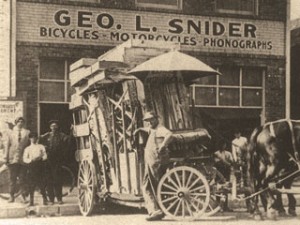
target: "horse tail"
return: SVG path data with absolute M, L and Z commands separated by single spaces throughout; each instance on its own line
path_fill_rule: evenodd
M 257 138 L 259 134 L 260 134 L 263 129 L 263 126 L 261 126 L 256 128 L 255 128 L 251 134 L 249 141 L 249 146 L 248 150 L 251 152 L 254 152 L 256 150 L 257 142 Z
M 254 192 L 256 188 L 254 184 L 257 182 L 254 182 L 254 181 L 257 176 L 259 172 L 259 166 L 257 148 L 257 139 L 258 135 L 262 132 L 263 128 L 262 126 L 255 128 L 251 134 L 248 145 L 247 154 L 247 170 L 248 184 L 252 190 Z

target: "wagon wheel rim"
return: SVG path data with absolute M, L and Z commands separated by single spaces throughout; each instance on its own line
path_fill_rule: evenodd
M 158 203 L 163 212 L 170 217 L 176 220 L 194 220 L 198 218 L 205 213 L 205 211 L 209 204 L 210 196 L 210 189 L 206 178 L 200 172 L 193 168 L 185 166 L 181 166 L 172 169 L 165 174 L 160 181 L 158 186 L 157 193 Z
M 215 214 L 221 210 L 221 208 L 220 204 L 217 199 L 216 196 L 217 195 L 211 195 L 210 198 L 208 206 L 204 214 L 202 215 L 206 217 L 215 215 Z
M 96 184 L 95 172 L 95 168 L 92 162 L 88 160 L 83 160 L 80 164 L 79 168 L 78 177 L 78 191 L 79 207 L 82 215 L 87 216 L 91 214 L 94 207 L 95 200 Z
M 209 204 L 204 214 L 205 217 L 211 216 L 215 214 L 221 210 L 221 208 L 219 200 L 217 199 L 217 195 L 213 193 L 211 193 L 210 196 Z M 209 180 L 209 184 L 212 188 L 212 186 L 216 185 L 221 182 L 221 183 L 226 182 L 226 180 L 222 174 L 215 168 L 213 168 L 213 175 L 210 181 Z

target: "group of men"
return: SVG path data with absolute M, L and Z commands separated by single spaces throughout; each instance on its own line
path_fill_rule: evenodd
M 69 139 L 67 135 L 59 131 L 59 122 L 56 120 L 49 121 L 50 131 L 38 137 L 37 133 L 31 132 L 25 128 L 25 119 L 22 117 L 18 117 L 15 121 L 15 125 L 12 131 L 8 132 L 2 137 L 4 145 L 4 160 L 10 172 L 10 182 L 9 180 L 10 196 L 8 202 L 11 203 L 15 201 L 15 195 L 17 191 L 18 183 L 24 202 L 27 202 L 28 194 L 30 197 L 30 206 L 34 205 L 34 191 L 38 186 L 43 197 L 43 205 L 54 204 L 55 197 L 56 197 L 58 204 L 63 204 L 62 197 L 62 185 L 61 172 L 63 160 L 63 150 L 67 147 Z

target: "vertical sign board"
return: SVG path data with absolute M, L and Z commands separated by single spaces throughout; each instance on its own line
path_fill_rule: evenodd
M 17 117 L 22 116 L 23 116 L 23 102 L 21 101 L 0 101 L 0 121 L 3 121 L 14 124 L 14 121 Z
M 0 94 L 0 98 L 7 97 L 11 96 L 10 95 L 10 83 L 11 69 L 10 65 L 11 55 L 11 41 L 10 37 L 11 33 L 10 31 L 11 23 L 11 1 L 0 1 L 0 79 L 1 83 Z

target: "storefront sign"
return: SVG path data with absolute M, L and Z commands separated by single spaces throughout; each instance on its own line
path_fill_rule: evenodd
M 214 17 L 208 17 L 161 13 L 95 8 L 68 6 L 63 6 L 44 4 L 33 4 L 20 2 L 18 5 L 19 10 L 18 19 L 18 41 L 24 41 L 79 44 L 84 45 L 108 45 L 113 46 L 130 39 L 160 40 L 169 41 L 180 42 L 184 50 L 239 53 L 244 54 L 253 54 L 284 55 L 284 23 L 282 22 Z
M 0 101 L 0 120 L 3 121 L 11 123 L 15 124 L 14 123 L 14 121 L 17 117 L 22 116 L 23 116 L 23 102 L 21 101 Z

